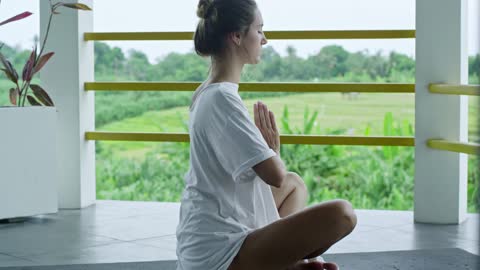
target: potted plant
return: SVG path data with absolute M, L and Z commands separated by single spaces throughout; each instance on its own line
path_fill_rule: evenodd
M 87 5 L 76 3 L 50 2 L 50 14 L 46 34 L 38 53 L 36 44 L 32 50 L 20 74 L 11 63 L 1 52 L 2 44 L 0 44 L 0 68 L 5 74 L 8 80 L 12 82 L 12 86 L 8 91 L 9 99 L 12 106 L 0 106 L 0 122 L 2 138 L 0 142 L 0 220 L 49 213 L 54 213 L 58 211 L 56 143 L 56 128 L 57 112 L 54 102 L 43 88 L 38 84 L 32 83 L 32 79 L 53 56 L 54 52 L 44 53 L 44 50 L 53 16 L 59 14 L 58 9 L 62 7 L 80 10 L 91 10 Z M 16 21 L 24 19 L 33 13 L 25 12 L 0 22 L 0 26 Z M 28 100 L 29 107 L 25 105 Z

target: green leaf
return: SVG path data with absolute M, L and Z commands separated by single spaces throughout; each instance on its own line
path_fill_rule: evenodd
M 31 79 L 33 75 L 32 71 L 35 64 L 36 55 L 36 51 L 35 49 L 31 52 L 30 56 L 25 65 L 22 74 L 22 79 L 27 82 L 31 81 Z
M 384 136 L 392 136 L 393 134 L 393 114 L 390 112 L 389 112 L 385 114 L 384 121 Z M 393 155 L 392 148 L 391 146 L 384 146 L 383 149 L 384 155 L 387 159 L 391 159 Z
M 13 82 L 16 84 L 18 81 L 18 75 L 16 71 L 12 65 L 11 62 L 6 59 L 2 53 L 0 53 L 0 61 L 4 67 L 4 69 L 2 69 L 6 74 L 7 78 L 8 78 Z
M 0 22 L 0 26 L 11 22 L 21 20 L 33 14 L 34 13 L 28 12 L 24 12 L 20 14 L 19 14 L 4 21 Z
M 17 105 L 17 101 L 19 94 L 19 93 L 18 89 L 14 88 L 11 88 L 10 91 L 10 96 L 9 94 L 11 104 L 16 105 Z
M 384 136 L 392 136 L 393 130 L 393 116 L 391 112 L 389 112 L 385 114 L 384 119 Z
M 291 134 L 293 133 L 289 125 L 288 116 L 289 116 L 287 104 L 286 106 L 285 104 L 284 108 L 283 115 L 281 120 L 283 129 L 285 130 L 286 134 Z
M 54 106 L 54 103 L 44 89 L 42 89 L 39 85 L 33 84 L 31 84 L 30 87 L 32 90 L 36 98 L 45 105 L 48 106 Z
M 62 6 L 69 8 L 81 10 L 85 10 L 87 11 L 92 10 L 91 8 L 84 4 L 78 3 L 71 4 L 63 3 Z
M 7 69 L 3 68 L 1 69 L 0 70 L 2 70 L 4 72 L 9 80 L 15 83 L 15 78 L 13 76 Z
M 41 105 L 33 96 L 29 95 L 27 95 L 27 99 L 32 106 L 41 106 Z
M 54 54 L 54 52 L 50 52 L 50 53 L 45 54 L 41 56 L 39 60 L 34 69 L 34 74 L 38 72 Z
M 317 117 L 318 113 L 318 111 L 314 111 L 314 112 L 311 118 L 309 119 L 304 128 L 304 134 L 311 134 L 311 130 L 313 129 L 313 126 Z
M 371 128 L 370 124 L 367 124 L 367 126 L 364 133 L 365 136 L 369 136 L 371 132 Z
M 306 124 L 308 119 L 309 111 L 309 107 L 307 106 L 305 106 L 304 115 L 304 127 Z

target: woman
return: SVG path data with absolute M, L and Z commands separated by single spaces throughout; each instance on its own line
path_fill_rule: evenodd
M 254 0 L 199 0 L 197 14 L 200 18 L 194 37 L 195 51 L 201 56 L 211 56 L 211 67 L 209 76 L 194 93 L 190 110 L 189 128 L 190 138 L 190 169 L 185 175 L 185 189 L 182 195 L 179 223 L 177 229 L 177 270 L 230 270 L 339 269 L 335 263 L 326 263 L 315 259 L 352 231 L 356 225 L 356 216 L 350 202 L 343 200 L 333 200 L 305 208 L 307 200 L 307 191 L 302 179 L 296 174 L 287 171 L 279 156 L 280 142 L 274 115 L 263 103 L 254 104 L 254 124 L 238 93 L 241 72 L 245 64 L 257 64 L 260 60 L 261 49 L 267 42 L 262 30 L 263 18 Z

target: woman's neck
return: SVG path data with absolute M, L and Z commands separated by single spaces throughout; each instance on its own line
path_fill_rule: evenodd
M 212 59 L 212 66 L 208 81 L 209 83 L 224 82 L 231 82 L 239 85 L 241 74 L 244 64 L 239 61 L 233 57 L 231 58 L 225 58 L 221 61 Z

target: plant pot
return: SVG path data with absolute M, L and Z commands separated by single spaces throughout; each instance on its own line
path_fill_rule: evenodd
M 0 219 L 21 217 L 58 212 L 56 141 L 56 133 L 57 111 L 55 107 L 30 106 L 32 107 L 0 107 Z

